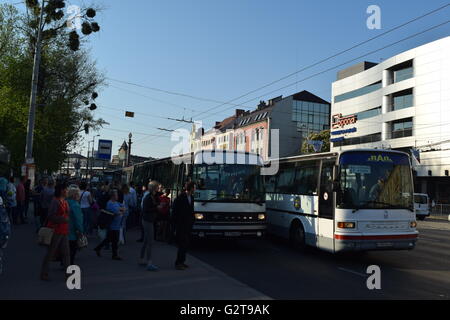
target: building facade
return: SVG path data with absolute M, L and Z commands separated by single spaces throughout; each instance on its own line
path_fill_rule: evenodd
M 235 115 L 217 123 L 212 129 L 206 131 L 194 125 L 191 134 L 191 151 L 218 149 L 251 152 L 257 153 L 266 161 L 272 158 L 280 157 L 293 156 L 300 153 L 302 144 L 306 137 L 311 133 L 329 129 L 331 104 L 317 96 L 307 91 L 302 91 L 284 98 L 281 96 L 271 99 L 266 102 L 261 101 L 257 108 L 252 111 L 236 110 Z M 272 129 L 278 129 L 279 139 L 272 139 Z
M 450 36 L 398 54 L 378 64 L 367 62 L 363 62 L 339 72 L 337 79 L 332 85 L 331 151 L 358 148 L 389 148 L 408 152 L 413 155 L 413 163 L 417 177 L 415 185 L 416 192 L 428 193 L 433 199 L 447 204 L 450 199 L 450 182 L 449 178 L 450 158 Z

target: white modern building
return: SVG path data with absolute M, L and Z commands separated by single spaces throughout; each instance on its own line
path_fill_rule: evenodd
M 331 150 L 344 150 L 356 148 L 390 148 L 415 154 L 419 161 L 413 160 L 417 176 L 415 185 L 416 191 L 428 193 L 433 199 L 443 203 L 450 203 L 450 37 L 446 37 L 407 51 L 385 60 L 379 64 L 363 62 L 338 72 L 337 80 L 332 84 L 331 131 Z

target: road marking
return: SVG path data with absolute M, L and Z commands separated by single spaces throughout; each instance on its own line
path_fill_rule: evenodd
M 360 273 L 352 270 L 340 267 L 338 267 L 339 270 L 351 273 L 365 278 L 367 277 L 367 274 Z

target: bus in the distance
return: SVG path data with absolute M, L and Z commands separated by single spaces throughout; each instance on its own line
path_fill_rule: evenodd
M 417 240 L 416 220 L 413 201 L 413 182 L 410 158 L 408 154 L 399 151 L 375 149 L 357 149 L 347 151 L 323 153 L 279 159 L 279 172 L 275 175 L 266 177 L 266 200 L 269 232 L 289 239 L 294 246 L 302 249 L 309 245 L 331 252 L 400 249 L 413 249 Z
M 217 150 L 204 150 L 192 154 L 188 154 L 175 158 L 167 158 L 145 162 L 134 166 L 132 180 L 138 185 L 145 185 L 151 180 L 156 180 L 166 187 L 172 190 L 171 198 L 174 199 L 182 190 L 187 181 L 194 181 L 197 187 L 194 197 L 195 222 L 193 226 L 193 236 L 200 238 L 259 238 L 264 236 L 266 229 L 266 215 L 264 185 L 264 179 L 260 171 L 264 164 L 260 156 L 256 154 L 244 152 Z

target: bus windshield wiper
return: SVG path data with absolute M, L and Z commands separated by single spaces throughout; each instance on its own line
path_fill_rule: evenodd
M 203 200 L 202 205 L 204 205 L 208 202 L 213 200 L 217 200 L 216 199 L 223 196 L 224 197 L 233 197 L 233 195 L 227 194 L 219 194 L 221 195 L 217 195 L 209 199 L 205 200 Z

